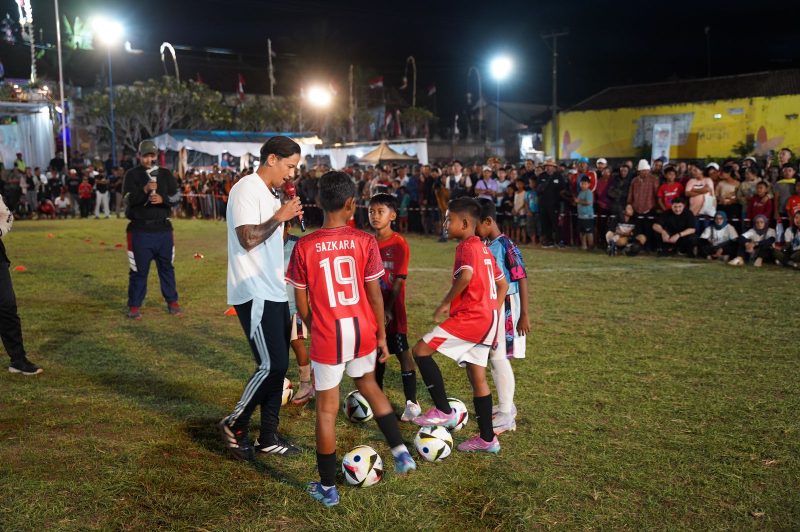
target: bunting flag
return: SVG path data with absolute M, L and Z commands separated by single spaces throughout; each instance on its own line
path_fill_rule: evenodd
M 437 88 L 435 84 L 430 84 L 427 89 L 427 95 L 430 97 L 436 94 L 437 90 Z
M 245 84 L 245 80 L 244 76 L 240 73 L 238 75 L 237 91 L 237 95 L 240 101 L 243 101 L 244 99 L 245 94 L 244 90 Z
M 389 126 L 392 122 L 393 116 L 391 111 L 386 111 L 385 114 L 383 128 L 384 130 L 388 130 Z
M 371 79 L 368 82 L 370 90 L 371 89 L 383 88 L 384 79 L 383 76 L 379 76 Z

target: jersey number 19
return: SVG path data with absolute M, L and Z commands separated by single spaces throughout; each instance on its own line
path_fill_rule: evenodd
M 344 306 L 356 305 L 359 301 L 359 292 L 358 281 L 356 275 L 356 263 L 354 258 L 350 256 L 337 256 L 333 260 L 331 265 L 331 258 L 326 258 L 320 261 L 320 267 L 324 273 L 327 292 L 330 307 L 335 308 L 338 304 Z M 337 286 L 334 287 L 334 279 Z M 341 288 L 342 290 L 336 290 L 335 288 Z

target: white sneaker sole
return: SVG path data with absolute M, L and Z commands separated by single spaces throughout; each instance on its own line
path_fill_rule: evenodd
M 516 423 L 513 423 L 509 425 L 499 426 L 493 427 L 493 431 L 498 435 L 508 431 L 516 431 Z
M 13 374 L 20 374 L 28 376 L 31 376 L 39 374 L 43 372 L 42 368 L 38 368 L 36 371 L 32 372 L 26 372 L 22 370 L 17 369 L 17 368 L 10 367 L 9 366 L 8 371 Z

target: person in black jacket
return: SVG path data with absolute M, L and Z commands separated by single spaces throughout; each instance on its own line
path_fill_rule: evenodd
M 27 375 L 34 375 L 42 372 L 41 368 L 30 362 L 27 358 L 23 342 L 20 318 L 18 314 L 15 295 L 9 270 L 10 262 L 7 256 L 3 242 L 0 239 L 0 338 L 11 359 L 8 369 L 11 373 Z M 0 237 L 5 236 L 11 229 L 14 220 L 13 215 L 0 196 Z
M 538 177 L 537 193 L 539 198 L 540 218 L 542 230 L 541 234 L 543 247 L 553 247 L 559 240 L 557 235 L 559 211 L 562 203 L 569 193 L 567 180 L 558 170 L 556 163 L 553 159 L 548 159 L 544 163 L 545 172 Z
M 158 151 L 153 140 L 145 140 L 139 146 L 140 164 L 126 172 L 123 183 L 123 192 L 126 209 L 126 215 L 130 222 L 127 227 L 128 256 L 129 258 L 128 317 L 137 320 L 141 319 L 140 308 L 144 300 L 147 288 L 147 279 L 151 261 L 155 260 L 158 272 L 162 294 L 167 303 L 167 311 L 173 315 L 182 316 L 182 310 L 178 302 L 173 263 L 174 255 L 174 243 L 172 226 L 169 219 L 171 208 L 179 202 L 180 194 L 176 179 L 169 170 L 157 167 L 155 163 Z

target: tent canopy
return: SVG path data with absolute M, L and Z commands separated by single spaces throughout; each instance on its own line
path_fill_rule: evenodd
M 7 168 L 11 167 L 16 157 L 16 152 L 21 152 L 26 163 L 30 166 L 34 167 L 38 166 L 45 169 L 55 152 L 54 126 L 50 104 L 46 103 L 8 102 L 0 102 L 0 118 L 13 117 L 12 123 L 0 125 L 0 157 Z
M 376 148 L 365 155 L 359 160 L 360 163 L 373 165 L 382 163 L 383 162 L 416 162 L 418 158 L 403 154 L 395 151 L 385 142 L 381 142 Z
M 323 142 L 317 136 L 309 132 L 259 132 L 225 131 L 181 130 L 175 129 L 164 132 L 153 139 L 159 149 L 179 152 L 184 148 L 190 150 L 217 156 L 228 153 L 236 157 L 241 157 L 247 154 L 257 156 L 263 143 L 273 136 L 281 135 L 293 138 L 301 147 L 301 157 L 313 153 L 314 146 Z

